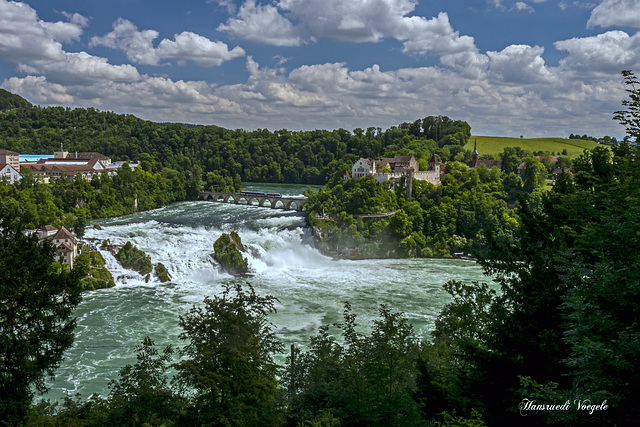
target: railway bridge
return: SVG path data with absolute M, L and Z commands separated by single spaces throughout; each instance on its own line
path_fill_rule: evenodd
M 268 207 L 266 208 L 277 209 L 303 211 L 307 198 L 299 198 L 283 197 L 277 194 L 271 193 L 243 192 L 236 193 L 232 192 L 201 191 L 201 194 L 204 200 L 224 203 L 239 204 L 243 204 L 251 206 Z

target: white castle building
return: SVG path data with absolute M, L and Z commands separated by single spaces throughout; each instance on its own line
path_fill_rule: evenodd
M 396 156 L 392 158 L 384 158 L 380 160 L 374 160 L 366 158 L 360 158 L 352 167 L 351 175 L 345 174 L 345 180 L 350 177 L 359 178 L 367 175 L 371 175 L 377 180 L 382 183 L 394 178 L 400 178 L 411 171 L 414 179 L 426 181 L 435 185 L 439 184 L 442 171 L 444 165 L 438 161 L 435 155 L 429 163 L 429 170 L 425 171 L 419 171 L 418 163 L 412 154 L 411 156 Z

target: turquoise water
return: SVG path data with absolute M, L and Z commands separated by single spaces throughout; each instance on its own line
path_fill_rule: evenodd
M 201 304 L 205 296 L 218 294 L 226 282 L 238 280 L 250 283 L 259 294 L 278 297 L 277 312 L 270 317 L 276 331 L 287 347 L 293 343 L 304 348 L 321 325 L 341 322 L 344 302 L 349 300 L 358 316 L 358 322 L 364 330 L 377 315 L 380 303 L 406 314 L 419 337 L 427 337 L 439 310 L 450 299 L 441 287 L 448 279 L 488 281 L 474 262 L 458 260 L 394 259 L 349 261 L 330 259 L 317 251 L 301 217 L 295 212 L 201 201 L 177 203 L 164 208 L 114 219 L 100 220 L 102 230 L 88 228 L 86 236 L 119 244 L 130 241 L 149 255 L 153 263 L 162 262 L 173 276 L 171 283 L 161 283 L 154 279 L 147 283 L 137 273 L 121 268 L 110 253 L 102 252 L 116 281 L 116 287 L 87 293 L 76 313 L 78 320 L 75 345 L 67 352 L 65 363 L 58 369 L 47 398 L 59 399 L 66 393 L 79 393 L 84 400 L 94 393 L 107 395 L 109 380 L 116 379 L 119 368 L 135 361 L 135 347 L 148 335 L 160 346 L 171 344 L 180 348 L 178 320 L 191 306 Z M 253 274 L 237 280 L 216 268 L 210 261 L 214 241 L 223 233 L 236 230 L 249 250 L 248 260 Z M 301 196 L 305 186 L 247 186 L 251 190 L 279 192 L 286 196 Z M 278 355 L 278 360 L 284 361 L 285 355 Z

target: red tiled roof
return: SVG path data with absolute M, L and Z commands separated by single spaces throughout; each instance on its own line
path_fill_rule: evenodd
M 53 240 L 60 239 L 71 239 L 75 244 L 76 240 L 76 239 L 74 235 L 70 232 L 63 226 L 58 231 L 52 238 Z
M 62 242 L 56 248 L 56 252 L 73 252 L 73 248 L 71 247 L 66 243 Z
M 395 156 L 393 159 L 394 161 L 399 162 L 409 162 L 413 156 L 409 155 L 411 156 Z

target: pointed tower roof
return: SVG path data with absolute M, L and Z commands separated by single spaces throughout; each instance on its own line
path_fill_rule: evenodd
M 474 139 L 474 150 L 472 154 L 474 155 L 478 155 L 477 146 L 477 141 L 478 140 Z

